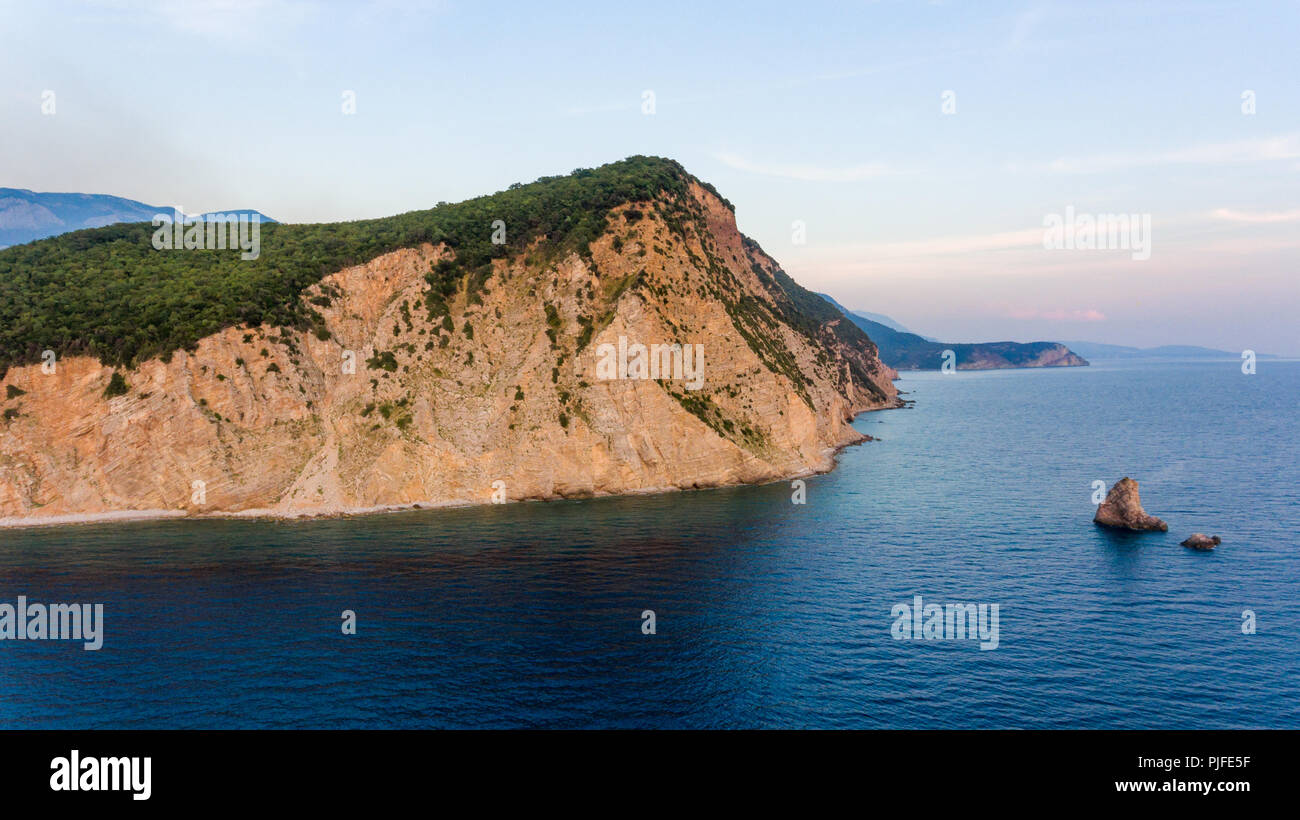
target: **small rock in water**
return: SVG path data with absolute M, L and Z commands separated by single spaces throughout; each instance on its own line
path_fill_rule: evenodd
M 1210 537 L 1200 533 L 1196 533 L 1186 539 L 1180 545 L 1199 550 L 1211 550 L 1222 543 L 1219 536 Z
M 1105 500 L 1098 508 L 1094 518 L 1095 523 L 1103 526 L 1140 531 L 1156 530 L 1167 531 L 1169 526 L 1161 519 L 1148 515 L 1141 506 L 1138 481 L 1125 477 L 1111 487 Z

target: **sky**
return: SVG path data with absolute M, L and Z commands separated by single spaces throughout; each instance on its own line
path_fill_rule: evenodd
M 104 0 L 81 2 L 0 0 L 0 187 L 110 194 L 196 212 L 252 207 L 284 222 L 329 221 L 388 215 L 501 190 L 510 184 L 643 154 L 672 157 L 735 203 L 738 224 L 802 284 L 945 341 L 1084 340 L 1130 345 L 1199 344 L 1229 350 L 1300 354 L 1300 2 L 945 2 L 773 3 L 753 2 L 556 3 L 281 0 Z M 1132 214 L 1133 231 L 1103 236 L 1111 248 L 1087 248 L 1087 219 Z

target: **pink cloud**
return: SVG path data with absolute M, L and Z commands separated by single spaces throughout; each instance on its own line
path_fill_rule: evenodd
M 1212 214 L 1214 218 L 1227 221 L 1263 224 L 1300 221 L 1300 209 L 1277 212 L 1244 212 L 1221 208 L 1216 210 Z
M 1091 322 L 1105 321 L 1107 317 L 1102 312 L 1095 309 L 1079 309 L 1071 310 L 1057 309 L 1044 311 L 1036 309 L 1011 309 L 1008 314 L 1011 318 L 1026 320 L 1074 321 Z

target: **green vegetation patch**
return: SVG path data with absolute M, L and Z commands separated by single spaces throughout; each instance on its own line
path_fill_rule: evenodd
M 567 176 L 547 177 L 484 197 L 380 219 L 324 224 L 262 223 L 260 256 L 243 262 L 238 253 L 153 249 L 153 226 L 148 223 L 122 224 L 80 231 L 0 250 L 0 378 L 13 365 L 38 362 L 42 350 L 51 349 L 62 355 L 90 355 L 109 365 L 127 366 L 180 349 L 192 349 L 200 339 L 233 325 L 269 325 L 326 335 L 323 319 L 315 310 L 339 294 L 328 289 L 313 303 L 302 297 L 305 290 L 329 274 L 402 248 L 445 242 L 455 256 L 431 269 L 425 303 L 433 317 L 445 311 L 446 299 L 463 286 L 473 297 L 492 274 L 492 261 L 523 253 L 531 241 L 545 236 L 546 253 L 554 259 L 573 251 L 589 257 L 590 243 L 607 229 L 609 211 L 627 202 L 685 202 L 692 178 L 676 161 L 640 156 L 592 169 L 579 169 Z M 494 220 L 506 223 L 506 244 L 492 244 Z

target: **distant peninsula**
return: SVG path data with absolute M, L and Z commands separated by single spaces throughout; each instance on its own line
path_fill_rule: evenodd
M 1086 366 L 1090 363 L 1065 344 L 1045 341 L 1024 343 L 1006 341 L 979 343 L 949 343 L 937 341 L 906 330 L 891 320 L 888 324 L 869 317 L 876 315 L 848 310 L 827 294 L 820 294 L 870 337 L 877 344 L 881 361 L 897 370 L 937 370 L 941 368 L 946 350 L 953 351 L 957 370 L 982 370 L 1016 368 Z
M 1129 359 L 1144 358 L 1186 359 L 1240 359 L 1241 351 L 1227 351 L 1192 345 L 1167 345 L 1145 348 L 1081 341 L 1063 342 L 1075 351 L 1091 360 Z M 1266 359 L 1277 358 L 1273 355 L 1257 353 L 1256 358 Z

